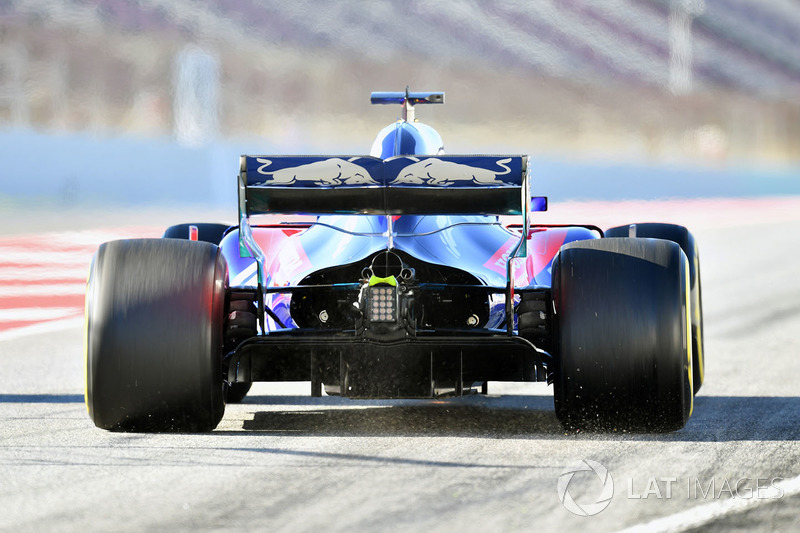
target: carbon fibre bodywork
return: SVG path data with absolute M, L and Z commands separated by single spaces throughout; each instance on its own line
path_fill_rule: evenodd
M 253 234 L 267 257 L 267 286 L 275 288 L 302 284 L 304 278 L 354 264 L 359 265 L 356 275 L 370 263 L 369 258 L 387 248 L 387 221 L 384 216 L 322 216 L 310 225 L 284 224 L 252 227 Z M 398 216 L 394 221 L 393 249 L 412 262 L 455 268 L 467 273 L 473 283 L 504 290 L 506 282 L 506 265 L 509 255 L 519 239 L 519 231 L 503 226 L 498 218 L 479 216 Z M 552 260 L 562 245 L 573 241 L 601 237 L 600 230 L 579 226 L 549 228 L 533 226 L 529 231 L 528 254 L 514 281 L 516 287 L 550 288 Z M 232 286 L 257 287 L 255 259 L 239 257 L 239 229 L 234 229 L 222 239 L 221 247 L 229 265 Z M 268 303 L 286 327 L 298 327 L 290 314 L 290 298 L 279 294 L 271 297 Z M 503 322 L 504 298 L 497 297 L 484 327 L 499 328 Z M 268 332 L 280 329 L 271 317 L 267 322 Z M 343 284 L 358 279 L 353 277 L 336 281 Z M 429 283 L 446 283 L 446 279 L 438 278 Z

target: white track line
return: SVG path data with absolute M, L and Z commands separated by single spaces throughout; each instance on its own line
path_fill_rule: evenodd
M 121 239 L 138 238 L 159 238 L 164 231 L 150 228 L 133 228 L 129 231 L 104 231 L 96 230 L 53 232 L 31 235 L 14 235 L 0 236 L 0 246 L 11 247 L 16 246 L 28 248 L 34 248 L 49 249 L 53 248 L 83 246 L 89 249 L 95 250 L 104 242 Z
M 724 500 L 719 500 L 695 506 L 687 510 L 630 527 L 620 531 L 617 533 L 669 533 L 683 531 L 701 526 L 715 520 L 726 516 L 743 512 L 752 508 L 772 502 L 800 493 L 800 475 L 793 478 L 776 483 L 783 492 L 782 497 L 779 491 L 771 487 L 763 492 L 765 498 L 732 498 Z
M 5 264 L 11 263 L 16 264 L 64 265 L 78 266 L 83 265 L 86 267 L 87 271 L 93 257 L 94 251 L 77 252 L 75 251 L 63 252 L 48 250 L 27 250 L 16 248 L 5 249 L 0 252 L 0 263 Z
M 84 321 L 84 316 L 70 318 L 42 323 L 20 328 L 17 328 L 0 333 L 0 341 L 4 341 L 11 340 L 30 335 L 48 333 L 70 329 L 83 327 Z
M 0 281 L 18 281 L 22 282 L 36 280 L 72 279 L 85 281 L 88 276 L 89 268 L 88 264 L 80 267 L 62 267 L 45 265 L 8 267 L 0 265 Z
M 154 230 L 150 229 L 132 228 L 130 232 L 106 231 L 93 230 L 74 232 L 69 232 L 51 233 L 44 236 L 46 240 L 52 242 L 53 240 L 71 245 L 88 246 L 96 248 L 104 242 L 122 239 L 139 238 L 159 238 L 163 233 L 163 229 Z
M 0 298 L 21 297 L 25 297 L 29 296 L 34 297 L 69 296 L 85 294 L 86 288 L 86 281 L 75 281 L 77 282 L 66 284 L 38 285 L 28 285 L 0 286 Z
M 80 308 L 72 307 L 31 307 L 24 308 L 0 309 L 0 325 L 4 322 L 9 322 L 33 320 L 52 320 L 72 316 L 82 311 Z

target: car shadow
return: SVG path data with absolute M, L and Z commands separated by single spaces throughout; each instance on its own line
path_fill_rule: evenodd
M 245 399 L 248 405 L 256 408 L 260 405 L 278 407 L 254 411 L 252 420 L 243 420 L 244 433 L 256 432 L 305 436 L 449 436 L 482 438 L 565 439 L 706 442 L 729 441 L 800 441 L 800 397 L 707 397 L 700 395 L 695 400 L 693 415 L 683 430 L 665 433 L 602 432 L 564 429 L 555 416 L 551 396 L 515 396 L 475 396 L 442 400 L 351 400 L 335 397 L 312 398 L 298 397 L 258 396 Z
M 245 420 L 243 430 L 288 433 L 296 435 L 403 436 L 452 436 L 501 438 L 515 436 L 525 436 L 531 433 L 544 434 L 555 434 L 563 432 L 551 408 L 552 399 L 541 397 L 528 397 L 525 407 L 507 408 L 493 408 L 482 404 L 474 405 L 461 401 L 416 401 L 356 403 L 350 402 L 349 406 L 343 407 L 337 402 L 334 407 L 321 409 L 284 409 L 255 412 L 252 420 Z
M 242 405 L 252 414 L 252 419 L 244 419 L 240 430 L 217 430 L 217 434 L 245 435 L 254 433 L 287 434 L 302 436 L 451 436 L 480 438 L 561 439 L 709 442 L 744 441 L 800 441 L 800 397 L 730 396 L 701 396 L 695 398 L 694 412 L 685 428 L 675 432 L 656 433 L 601 432 L 564 429 L 555 417 L 551 397 L 536 395 L 472 396 L 439 400 L 354 400 L 338 397 L 328 397 L 255 395 L 246 397 Z M 84 396 L 79 394 L 6 394 L 0 394 L 0 404 L 84 404 Z

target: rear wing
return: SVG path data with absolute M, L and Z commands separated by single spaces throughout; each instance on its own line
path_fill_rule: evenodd
M 239 188 L 240 250 L 242 257 L 252 257 L 257 260 L 259 285 L 264 285 L 264 256 L 254 239 L 248 220 L 250 216 L 262 214 L 296 214 L 427 215 L 523 215 L 523 236 L 528 234 L 528 214 L 531 210 L 531 203 L 527 155 L 476 155 L 396 156 L 385 160 L 369 156 L 256 156 L 242 155 L 240 161 Z M 525 236 L 521 238 L 509 255 L 507 279 L 511 285 L 511 258 L 525 256 Z M 509 298 L 514 291 L 509 285 Z
M 240 211 L 247 216 L 259 214 L 326 214 L 419 215 L 450 214 L 521 215 L 525 210 L 525 198 L 528 198 L 527 157 L 523 156 L 397 156 L 385 160 L 368 156 L 346 156 L 334 157 L 312 156 L 242 156 L 240 164 Z

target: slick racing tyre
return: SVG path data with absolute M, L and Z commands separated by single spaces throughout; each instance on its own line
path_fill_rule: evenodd
M 226 263 L 217 246 L 208 243 L 162 239 L 137 239 L 107 242 L 100 246 L 93 260 L 87 288 L 86 317 L 86 403 L 91 418 L 98 427 L 110 430 L 137 431 L 210 431 L 216 427 L 224 413 L 223 380 L 221 357 L 227 273 Z
M 169 238 L 190 240 L 190 227 L 193 226 L 197 228 L 198 232 L 197 241 L 208 242 L 219 245 L 225 233 L 230 227 L 230 225 L 214 223 L 187 223 L 170 226 L 163 235 L 163 238 Z
M 637 431 L 668 431 L 683 428 L 691 413 L 693 405 L 691 345 L 689 323 L 688 260 L 678 245 L 665 240 L 620 238 L 610 238 L 572 242 L 562 247 L 553 264 L 553 294 L 557 323 L 554 383 L 556 415 L 566 428 Z
M 703 315 L 702 306 L 702 290 L 699 251 L 693 235 L 684 226 L 662 223 L 641 223 L 611 228 L 605 232 L 605 237 L 631 237 L 664 239 L 677 243 L 685 253 L 689 262 L 691 289 L 691 304 L 693 367 L 693 384 L 695 394 L 699 391 L 704 379 Z

